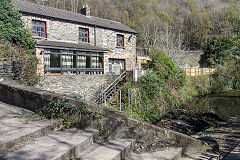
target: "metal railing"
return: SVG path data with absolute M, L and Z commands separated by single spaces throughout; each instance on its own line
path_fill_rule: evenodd
M 106 88 L 103 91 L 102 89 L 101 96 L 97 101 L 97 103 L 101 103 L 100 104 L 104 103 L 105 106 L 107 104 L 107 100 L 117 91 L 117 85 L 125 79 L 127 74 L 126 75 L 126 71 L 124 71 L 119 77 Z
M 15 60 L 7 60 L 1 61 L 0 59 L 0 77 L 12 77 L 16 78 L 20 76 L 20 74 L 22 67 L 22 61 L 18 60 L 19 61 Z

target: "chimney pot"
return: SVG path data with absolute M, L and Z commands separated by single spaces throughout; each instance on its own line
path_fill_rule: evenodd
M 85 16 L 90 16 L 90 9 L 87 4 L 84 4 L 82 9 L 81 10 L 81 14 Z

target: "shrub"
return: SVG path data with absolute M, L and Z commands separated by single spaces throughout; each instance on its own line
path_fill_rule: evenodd
M 35 47 L 36 41 L 32 38 L 31 33 L 28 29 L 24 28 L 24 24 L 22 20 L 21 19 L 21 15 L 17 9 L 11 4 L 11 0 L 1 0 L 0 3 L 0 39 L 5 40 L 9 42 L 13 43 L 19 46 L 20 46 L 26 50 L 26 53 L 34 55 L 35 53 Z
M 150 51 L 150 57 L 152 60 L 149 65 L 153 70 L 159 74 L 161 74 L 165 79 L 169 78 L 174 75 L 176 74 L 176 70 L 174 62 L 164 53 L 164 51 L 158 49 L 154 49 L 151 53 Z
M 37 60 L 36 56 L 27 56 L 23 59 L 23 67 L 22 69 L 20 78 L 21 82 L 27 85 L 32 86 L 38 83 L 39 79 L 39 76 L 37 74 L 37 70 L 38 58 Z
M 211 78 L 210 79 L 209 75 L 202 75 L 204 76 L 187 77 L 186 82 L 184 86 L 178 90 L 178 92 L 180 96 L 180 101 L 178 101 L 182 104 L 184 104 L 190 101 L 195 97 L 203 96 L 207 95 L 211 93 L 211 82 L 210 84 Z
M 206 95 L 210 93 L 210 89 L 211 85 L 210 84 L 210 80 L 209 75 L 203 75 L 201 76 L 189 77 L 190 81 L 191 81 L 192 85 L 195 89 L 197 94 L 197 96 L 202 96 Z
M 38 83 L 39 77 L 37 74 L 37 68 L 38 60 L 36 57 L 36 56 L 26 54 L 26 50 L 18 46 L 5 41 L 0 41 L 0 60 L 4 58 L 4 59 L 17 60 L 21 60 L 22 62 L 22 69 L 20 75 L 20 81 L 25 84 L 30 86 L 34 85 Z
M 149 72 L 147 73 L 141 77 L 139 78 L 138 82 L 139 86 L 143 88 L 149 98 L 152 100 L 157 96 L 158 96 L 160 91 L 162 90 L 166 87 L 166 83 L 164 79 L 163 80 L 162 75 L 157 74 L 154 72 Z
M 186 75 L 184 71 L 175 67 L 174 63 L 162 50 L 155 49 L 150 53 L 152 61 L 150 64 L 153 70 L 151 72 L 147 72 L 146 74 L 139 78 L 137 83 L 129 85 L 129 83 L 124 85 L 121 89 L 122 91 L 122 111 L 135 118 L 149 122 L 154 123 L 158 121 L 167 111 L 180 106 L 180 97 L 178 93 L 178 89 L 184 86 L 186 79 Z M 135 91 L 131 101 L 131 105 L 129 107 L 128 101 L 127 90 L 131 88 Z M 119 110 L 119 101 L 112 103 L 114 104 L 112 107 Z
M 231 58 L 224 63 L 224 65 L 218 65 L 217 68 L 216 72 L 212 75 L 212 86 L 211 90 L 216 93 L 219 93 L 225 90 L 234 89 L 240 89 L 240 61 L 236 61 Z
M 184 86 L 186 82 L 186 76 L 187 78 L 186 73 L 183 69 L 178 68 L 174 69 L 176 70 L 175 73 L 174 77 L 170 78 L 173 79 L 174 79 L 175 83 L 177 88 L 180 88 Z
M 230 50 L 233 46 L 234 44 L 233 39 L 228 37 L 223 36 L 221 37 L 214 37 L 207 41 L 207 43 L 205 43 L 204 50 L 204 54 L 202 57 L 201 62 L 202 64 L 206 64 L 208 66 L 215 66 L 219 64 L 223 64 L 227 59 L 227 57 L 231 54 Z
M 240 36 L 236 36 L 231 38 L 231 46 L 230 46 L 226 48 L 221 52 L 226 53 L 227 53 L 224 58 L 225 59 L 221 59 L 220 64 L 219 62 L 216 66 L 217 70 L 215 72 L 212 76 L 212 91 L 215 92 L 220 92 L 227 89 L 240 89 L 240 43 Z

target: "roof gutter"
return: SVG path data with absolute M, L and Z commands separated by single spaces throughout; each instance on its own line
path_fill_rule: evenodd
M 57 49 L 68 50 L 80 51 L 95 52 L 99 52 L 106 53 L 109 51 L 107 50 L 93 50 L 85 49 L 71 48 L 58 47 L 54 46 L 48 46 L 40 45 L 36 45 L 36 48 L 53 49 Z

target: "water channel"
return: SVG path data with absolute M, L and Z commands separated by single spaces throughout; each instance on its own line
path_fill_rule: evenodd
M 187 105 L 186 104 L 186 108 L 195 110 L 209 111 L 214 113 L 219 116 L 219 117 L 225 121 L 226 121 L 231 117 L 235 116 L 236 115 L 240 115 L 240 91 L 234 91 L 230 92 L 226 92 L 221 94 L 217 94 L 206 96 L 207 97 L 196 98 Z

